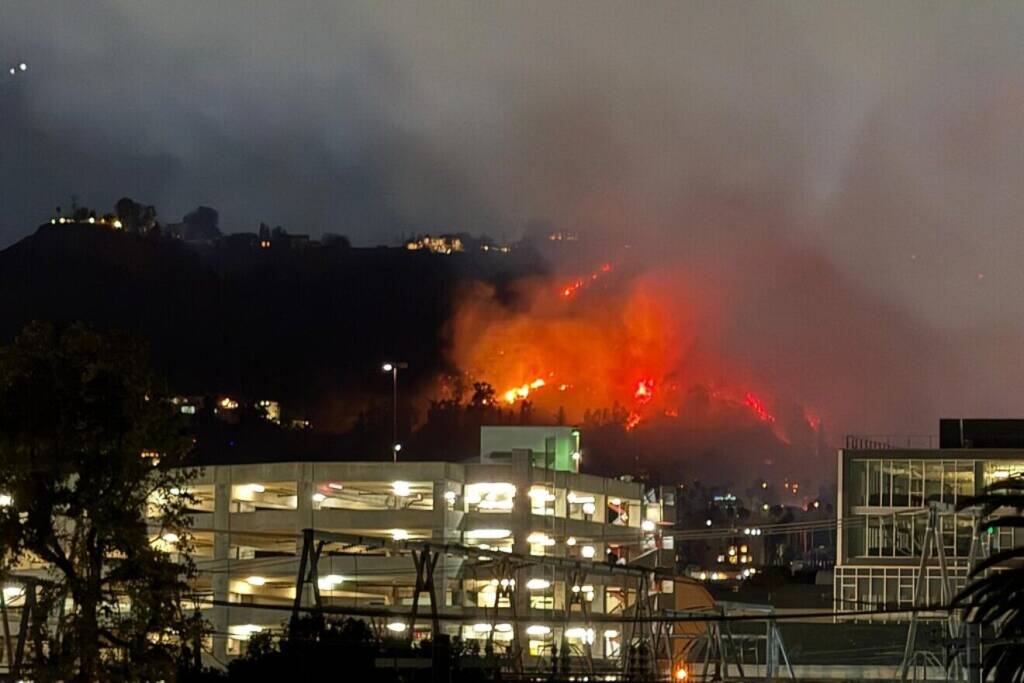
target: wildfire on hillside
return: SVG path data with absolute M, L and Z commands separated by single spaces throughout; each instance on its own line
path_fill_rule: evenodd
M 751 424 L 763 422 L 785 442 L 786 438 L 776 418 L 771 390 L 752 381 L 750 372 L 720 356 L 699 332 L 708 307 L 682 277 L 668 273 L 647 273 L 629 278 L 618 272 L 613 279 L 611 263 L 604 263 L 588 276 L 578 277 L 557 288 L 547 277 L 520 282 L 513 287 L 513 305 L 491 288 L 480 284 L 460 298 L 450 332 L 452 362 L 474 381 L 492 384 L 499 400 L 509 407 L 528 399 L 535 410 L 552 415 L 562 410 L 569 421 L 578 422 L 596 410 L 614 417 L 629 431 L 645 423 L 681 419 L 696 387 L 718 408 L 747 415 Z M 807 424 L 816 430 L 818 417 L 805 417 Z

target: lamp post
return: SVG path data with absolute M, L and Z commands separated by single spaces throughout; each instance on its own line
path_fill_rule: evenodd
M 398 453 L 401 449 L 401 444 L 398 443 L 397 435 L 398 417 L 397 411 L 398 407 L 397 381 L 399 369 L 404 369 L 408 367 L 408 364 L 404 362 L 387 362 L 382 365 L 382 371 L 386 373 L 390 373 L 392 377 L 393 391 L 393 436 L 391 444 L 391 449 L 393 457 L 393 461 L 397 462 Z

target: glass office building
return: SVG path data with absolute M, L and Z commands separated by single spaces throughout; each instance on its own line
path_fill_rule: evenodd
M 978 530 L 976 514 L 970 509 L 957 512 L 957 505 L 998 480 L 1024 475 L 1024 445 L 1002 436 L 996 448 L 975 447 L 973 443 L 985 444 L 985 439 L 961 440 L 944 438 L 940 448 L 891 448 L 883 441 L 854 440 L 838 453 L 837 560 L 834 582 L 835 607 L 839 611 L 858 611 L 912 606 L 931 505 L 936 505 L 937 526 L 954 591 L 963 586 L 973 558 L 1023 543 L 1024 533 L 1010 529 Z M 924 604 L 936 604 L 942 601 L 941 574 L 937 553 L 933 551 L 927 561 Z M 906 619 L 906 614 L 890 615 L 878 614 L 866 619 Z M 1024 434 L 1024 422 L 1019 433 Z

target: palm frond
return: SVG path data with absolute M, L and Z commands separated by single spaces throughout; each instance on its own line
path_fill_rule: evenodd
M 970 574 L 972 578 L 983 572 L 1017 558 L 1024 558 L 1024 547 L 1017 547 L 1007 550 L 998 552 L 988 558 L 977 564 Z
M 994 629 L 996 638 L 986 644 L 982 660 L 983 680 L 1024 682 L 1024 563 L 1024 547 L 1013 547 L 996 553 L 976 565 L 969 575 L 970 581 L 953 599 L 952 606 L 960 609 L 965 621 Z M 962 501 L 956 506 L 958 510 L 974 507 L 979 509 L 980 515 L 979 529 L 1024 529 L 1024 478 L 1014 477 L 996 482 L 987 487 L 982 494 Z M 1016 514 L 994 514 L 999 510 L 1015 509 Z

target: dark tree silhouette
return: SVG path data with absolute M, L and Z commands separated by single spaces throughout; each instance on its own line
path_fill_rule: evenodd
M 216 209 L 204 206 L 200 206 L 186 214 L 183 219 L 185 225 L 182 237 L 189 241 L 213 241 L 222 236 L 219 227 L 219 215 Z
M 138 233 L 140 230 L 143 207 L 132 199 L 127 197 L 122 197 L 115 205 L 115 214 L 121 223 L 124 230 L 131 233 Z
M 173 679 L 180 660 L 199 635 L 198 620 L 184 609 L 191 569 L 187 506 L 192 500 L 184 491 L 193 473 L 184 467 L 191 442 L 174 412 L 155 394 L 158 387 L 139 345 L 124 335 L 98 332 L 77 324 L 63 329 L 40 323 L 28 325 L 10 346 L 0 348 L 0 491 L 5 497 L 0 508 L 0 575 L 7 575 L 26 558 L 40 558 L 53 568 L 38 597 L 48 611 L 70 599 L 72 606 L 55 628 L 40 630 L 29 664 L 33 680 L 68 680 L 81 682 Z

